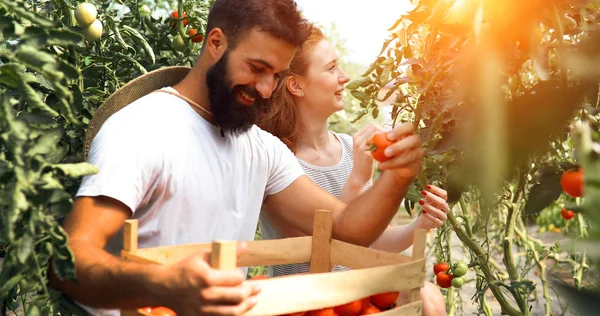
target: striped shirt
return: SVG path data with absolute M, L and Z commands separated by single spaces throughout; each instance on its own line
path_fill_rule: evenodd
M 336 165 L 324 167 L 312 165 L 298 158 L 297 159 L 308 177 L 319 186 L 338 198 L 353 168 L 353 140 L 351 136 L 346 134 L 333 133 L 340 142 L 342 149 L 342 153 L 340 161 Z M 307 273 L 311 270 L 309 263 L 300 263 L 298 264 L 277 265 L 267 267 L 268 275 L 272 277 L 303 273 Z M 274 227 L 270 224 L 266 218 L 261 215 L 259 220 L 263 239 L 280 239 L 281 237 Z M 348 269 L 342 266 L 335 266 L 333 271 L 341 271 Z M 367 187 L 371 184 L 370 180 Z

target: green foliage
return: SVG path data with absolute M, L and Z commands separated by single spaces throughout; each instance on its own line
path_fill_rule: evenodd
M 138 1 L 97 1 L 98 19 L 102 22 L 104 32 L 99 40 L 92 42 L 85 40 L 71 12 L 78 2 L 70 0 L 32 1 L 0 0 L 0 245 L 0 256 L 3 260 L 0 276 L 0 309 L 15 310 L 20 303 L 27 315 L 81 312 L 47 285 L 48 265 L 50 261 L 58 278 L 75 279 L 73 255 L 67 245 L 69 239 L 59 224 L 69 211 L 81 177 L 98 171 L 95 167 L 83 162 L 83 141 L 85 130 L 96 108 L 115 90 L 139 75 L 164 66 L 175 65 L 192 65 L 201 45 L 194 45 L 186 38 L 187 29 L 194 27 L 203 35 L 209 3 L 202 0 L 187 1 L 179 8 L 189 15 L 189 24 L 186 29 L 179 21 L 176 29 L 171 26 L 170 11 L 156 12 L 150 18 L 142 18 L 138 12 L 141 5 Z M 173 50 L 172 39 L 177 33 L 183 34 L 187 47 L 183 53 Z M 158 1 L 163 8 L 169 8 L 167 1 Z

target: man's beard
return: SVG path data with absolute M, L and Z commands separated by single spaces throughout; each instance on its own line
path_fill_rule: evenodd
M 206 79 L 211 110 L 214 122 L 224 131 L 237 135 L 241 134 L 249 130 L 257 121 L 262 112 L 265 110 L 266 102 L 254 88 L 247 86 L 238 85 L 231 88 L 231 77 L 228 68 L 228 62 L 229 52 L 227 51 L 218 62 L 207 71 Z M 239 101 L 238 96 L 241 90 L 256 100 L 253 105 L 246 105 Z

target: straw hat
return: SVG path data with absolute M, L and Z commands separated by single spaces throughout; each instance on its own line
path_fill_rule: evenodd
M 177 84 L 190 72 L 191 68 L 182 66 L 170 66 L 151 71 L 132 80 L 109 96 L 105 101 L 95 112 L 87 128 L 84 141 L 84 160 L 87 160 L 88 153 L 93 140 L 103 124 L 110 116 L 134 101 L 160 88 Z

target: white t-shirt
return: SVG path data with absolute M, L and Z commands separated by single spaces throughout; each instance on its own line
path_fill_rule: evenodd
M 90 149 L 88 162 L 99 167 L 99 173 L 84 178 L 76 196 L 109 196 L 127 205 L 133 212 L 132 218 L 138 219 L 138 244 L 140 248 L 207 242 L 217 239 L 246 241 L 253 240 L 262 203 L 267 196 L 278 193 L 304 173 L 294 155 L 279 139 L 255 126 L 242 135 L 234 136 L 226 133 L 222 138 L 219 128 L 209 123 L 194 111 L 188 103 L 177 97 L 166 93 L 153 93 L 137 100 L 111 116 L 104 124 L 93 141 Z M 122 231 L 108 243 L 106 250 L 118 257 L 122 247 Z M 119 315 L 114 311 L 98 312 L 94 311 L 95 315 Z

